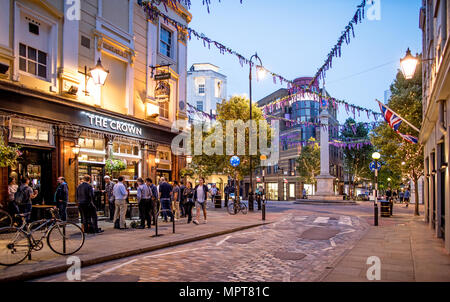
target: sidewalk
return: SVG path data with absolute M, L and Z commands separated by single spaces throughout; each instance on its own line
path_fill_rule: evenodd
M 81 259 L 83 267 L 125 257 L 204 239 L 222 235 L 257 226 L 262 225 L 261 212 L 256 212 L 245 215 L 239 214 L 235 216 L 229 215 L 225 209 L 209 209 L 208 210 L 208 223 L 203 225 L 203 217 L 199 225 L 187 224 L 187 219 L 182 219 L 176 223 L 176 233 L 172 234 L 172 223 L 158 223 L 158 234 L 164 234 L 160 237 L 152 237 L 155 233 L 155 228 L 142 230 L 137 229 L 119 230 L 114 229 L 112 223 L 100 220 L 99 225 L 106 232 L 95 235 L 87 234 L 85 243 L 82 249 L 74 255 Z M 0 266 L 0 282 L 26 280 L 66 271 L 69 266 L 65 263 L 68 257 L 54 254 L 45 243 L 43 250 L 32 253 L 32 260 L 27 260 L 15 266 L 9 267 Z M 269 213 L 264 223 L 272 223 L 283 214 L 279 213 Z M 128 227 L 131 221 L 126 221 Z
M 326 275 L 321 277 L 319 281 L 330 282 L 370 282 L 366 276 L 367 270 L 371 265 L 366 264 L 368 257 L 375 256 L 379 257 L 381 261 L 381 282 L 450 282 L 450 256 L 445 251 L 443 241 L 435 237 L 432 230 L 425 224 L 423 213 L 418 217 L 414 217 L 411 212 L 406 214 L 402 205 L 396 205 L 393 213 L 400 213 L 390 218 L 382 218 L 380 226 L 376 227 L 372 225 L 366 235 L 345 255 L 337 260 L 333 270 Z

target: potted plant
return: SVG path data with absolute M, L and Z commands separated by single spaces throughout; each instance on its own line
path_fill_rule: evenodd
M 20 150 L 20 146 L 14 145 L 16 146 L 11 146 L 5 145 L 4 141 L 0 139 L 0 168 L 3 168 L 16 165 L 19 158 L 22 154 Z

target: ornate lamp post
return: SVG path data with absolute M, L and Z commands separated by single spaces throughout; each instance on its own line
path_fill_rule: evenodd
M 381 154 L 377 152 L 376 152 L 372 154 L 372 157 L 375 161 L 375 181 L 374 179 L 375 183 L 374 202 L 374 225 L 377 226 L 378 226 L 378 161 L 381 157 Z
M 250 113 L 250 117 L 249 118 L 251 122 L 252 118 L 252 72 L 253 62 L 252 64 L 253 59 L 257 59 L 259 61 L 260 65 L 256 65 L 257 73 L 257 77 L 258 79 L 262 79 L 265 75 L 265 70 L 262 66 L 262 62 L 260 58 L 258 57 L 257 53 L 250 58 L 249 69 L 249 97 Z M 250 163 L 250 177 L 249 198 L 249 211 L 254 211 L 253 196 L 254 192 L 253 187 L 253 172 L 252 161 L 252 157 L 249 153 Z M 249 134 L 250 136 L 250 131 Z

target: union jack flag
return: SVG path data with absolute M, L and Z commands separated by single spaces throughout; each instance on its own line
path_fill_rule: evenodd
M 417 144 L 418 142 L 418 138 L 411 135 L 405 134 L 403 134 L 398 131 L 396 132 L 405 140 L 413 144 Z
M 408 134 L 402 134 L 399 130 L 400 127 L 402 123 L 402 119 L 398 116 L 391 110 L 385 106 L 385 105 L 378 101 L 381 111 L 386 121 L 395 132 L 399 135 L 406 141 L 413 144 L 417 144 L 418 142 L 418 138 Z
M 379 105 L 382 113 L 386 121 L 394 131 L 398 131 L 402 123 L 402 120 L 389 109 L 384 105 L 380 102 L 379 101 Z

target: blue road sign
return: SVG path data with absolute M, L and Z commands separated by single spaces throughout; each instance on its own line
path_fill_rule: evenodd
M 373 161 L 369 164 L 371 165 L 369 166 L 371 171 L 374 172 L 375 170 L 375 163 L 376 165 L 375 161 Z M 378 162 L 378 170 L 380 170 L 382 165 L 380 164 L 382 163 Z

